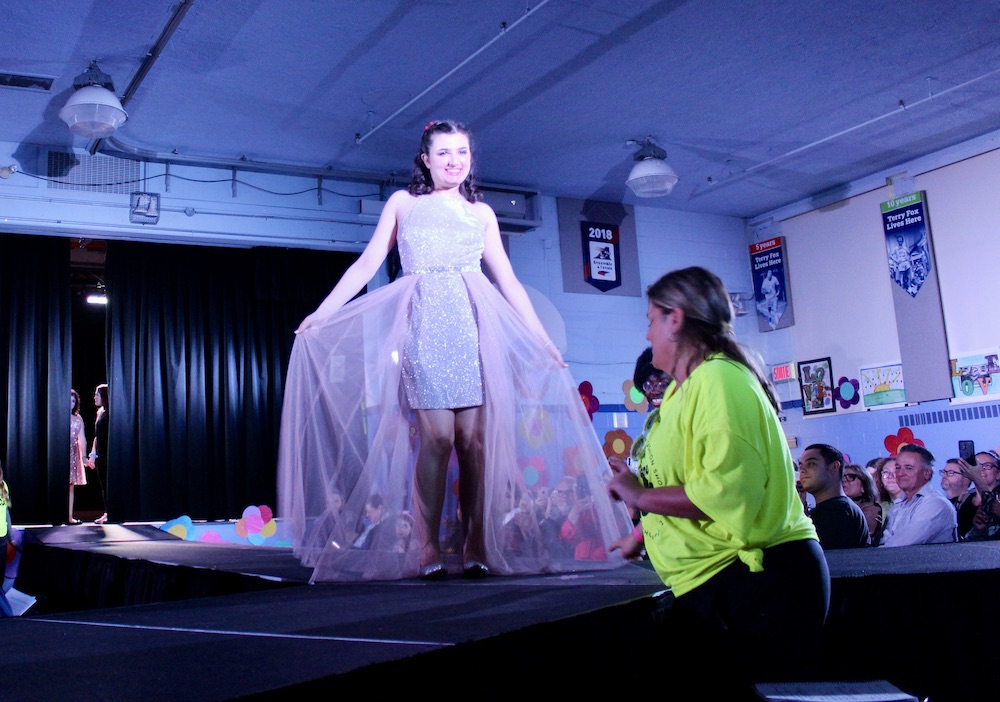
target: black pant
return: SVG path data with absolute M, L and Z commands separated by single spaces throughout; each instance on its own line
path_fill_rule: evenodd
M 763 572 L 753 573 L 738 559 L 704 584 L 668 603 L 674 630 L 683 632 L 690 645 L 709 651 L 718 658 L 719 671 L 731 671 L 743 679 L 752 681 L 810 679 L 822 668 L 821 653 L 822 633 L 830 603 L 830 576 L 824 553 L 816 540 L 795 541 L 764 549 Z

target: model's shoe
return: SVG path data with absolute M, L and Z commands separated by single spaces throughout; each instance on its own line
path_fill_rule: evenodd
M 463 572 L 464 577 L 474 579 L 479 579 L 487 577 L 490 573 L 488 566 L 486 564 L 476 561 L 469 561 L 464 565 Z
M 447 576 L 447 571 L 443 563 L 439 562 L 420 567 L 420 578 L 424 580 L 441 580 Z
M 70 517 L 68 521 L 69 526 L 70 525 L 78 525 L 82 523 L 81 520 Z
M 94 524 L 102 525 L 106 523 L 108 519 L 108 517 L 106 513 L 100 517 L 94 520 Z

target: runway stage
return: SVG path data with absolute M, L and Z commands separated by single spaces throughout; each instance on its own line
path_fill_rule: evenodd
M 404 581 L 384 583 L 308 584 L 309 573 L 286 548 L 185 542 L 151 525 L 112 524 L 28 529 L 16 588 L 39 599 L 23 617 L 0 622 L 5 647 L 0 660 L 0 697 L 4 700 L 204 700 L 277 699 L 292 694 L 311 698 L 364 688 L 374 694 L 402 692 L 444 696 L 509 694 L 534 700 L 544 692 L 633 694 L 653 675 L 652 688 L 666 692 L 665 681 L 680 675 L 708 695 L 725 662 L 712 659 L 710 651 L 685 651 L 683 641 L 664 623 L 662 657 L 635 645 L 636 633 L 645 628 L 662 585 L 647 563 L 629 564 L 611 571 L 467 580 L 456 576 L 442 582 Z M 993 611 L 1000 588 L 1000 544 L 958 544 L 828 553 L 834 593 L 826 639 L 827 679 L 882 679 L 931 702 L 971 698 L 987 680 L 966 657 L 989 627 L 976 614 Z

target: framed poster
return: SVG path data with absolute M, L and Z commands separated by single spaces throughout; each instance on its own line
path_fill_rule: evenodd
M 787 283 L 786 266 L 783 243 L 783 237 L 774 237 L 765 241 L 754 244 L 750 247 L 751 267 L 753 272 L 754 298 L 758 316 L 758 327 L 760 332 L 765 332 L 788 327 L 794 324 L 794 315 Z
M 798 374 L 804 415 L 808 416 L 823 413 L 832 413 L 836 411 L 833 395 L 832 380 L 831 358 L 827 357 L 798 363 Z
M 905 405 L 905 384 L 903 376 L 901 362 L 883 365 L 861 368 L 861 392 L 866 408 L 897 406 Z
M 932 260 L 930 252 L 929 235 L 923 193 L 919 192 L 881 203 L 881 208 L 889 273 L 891 280 L 909 295 L 915 298 L 932 270 Z
M 982 353 L 962 355 L 957 358 L 950 359 L 952 380 L 954 392 L 954 402 L 975 401 L 996 399 L 1000 394 L 1000 384 L 993 381 L 1000 379 L 1000 354 L 995 350 L 989 350 Z

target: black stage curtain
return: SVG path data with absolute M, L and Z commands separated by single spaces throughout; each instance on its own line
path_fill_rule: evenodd
M 18 523 L 65 522 L 67 512 L 69 457 L 69 397 L 71 369 L 71 314 L 69 244 L 67 239 L 58 237 L 0 235 L 0 366 L 7 369 L 0 379 L 0 392 L 5 400 L 0 411 L 0 446 L 5 476 L 11 492 L 12 518 Z
M 284 379 L 295 327 L 327 294 L 357 254 L 277 249 L 225 249 L 109 241 L 104 276 L 108 291 L 109 413 L 108 510 L 111 521 L 169 519 L 187 514 L 193 519 L 237 519 L 248 505 L 274 505 L 276 490 L 276 460 Z

